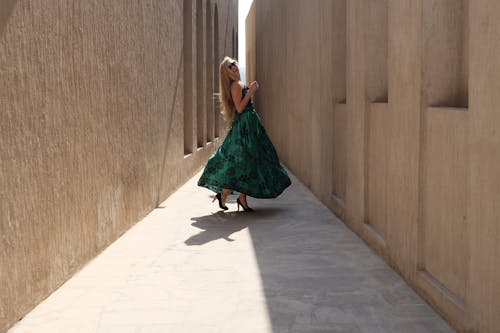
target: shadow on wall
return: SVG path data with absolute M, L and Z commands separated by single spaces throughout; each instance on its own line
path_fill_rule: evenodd
M 173 95 L 168 117 L 165 118 L 168 119 L 168 124 L 166 128 L 169 128 L 166 132 L 166 137 L 164 140 L 165 144 L 163 154 L 162 163 L 160 171 L 160 182 L 158 187 L 156 201 L 155 206 L 158 208 L 161 202 L 161 189 L 163 188 L 164 180 L 165 168 L 167 160 L 170 137 L 172 132 L 172 127 L 174 116 L 176 100 L 177 100 L 178 90 L 180 78 L 182 72 L 184 55 L 184 50 L 181 51 L 179 63 L 177 67 L 176 81 Z
M 0 35 L 2 34 L 7 24 L 9 18 L 11 14 L 17 0 L 0 0 Z

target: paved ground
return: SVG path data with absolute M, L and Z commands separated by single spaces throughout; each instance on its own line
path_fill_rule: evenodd
M 252 213 L 236 212 L 235 197 L 229 204 L 230 209 L 227 213 L 218 212 L 216 203 L 211 203 L 211 193 L 196 186 L 198 174 L 154 211 L 96 258 L 9 331 L 13 333 L 28 332 L 117 332 L 121 333 L 180 332 L 210 333 L 215 332 L 246 333 L 277 332 L 360 332 L 371 333 L 454 332 L 451 328 L 382 261 L 375 255 L 300 183 L 294 177 L 292 186 L 276 200 L 249 200 L 249 204 L 257 211 Z

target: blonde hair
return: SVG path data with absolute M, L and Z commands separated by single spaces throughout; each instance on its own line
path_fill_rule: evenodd
M 226 56 L 221 63 L 219 69 L 220 74 L 219 89 L 219 99 L 222 105 L 222 112 L 221 112 L 228 123 L 231 123 L 233 119 L 235 106 L 231 94 L 231 84 L 235 81 L 239 80 L 238 76 L 229 68 L 229 65 L 236 60 Z

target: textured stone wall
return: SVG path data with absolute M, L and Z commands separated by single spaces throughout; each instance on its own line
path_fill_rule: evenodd
M 499 113 L 500 44 L 500 4 L 494 0 L 343 0 L 321 1 L 279 0 L 275 1 L 255 0 L 247 22 L 249 49 L 254 53 L 247 67 L 248 75 L 261 83 L 256 105 L 284 163 L 329 207 L 393 267 L 460 332 L 497 332 L 500 325 L 500 272 L 497 258 L 500 253 L 500 207 L 497 203 L 500 197 L 498 166 L 500 162 Z
M 217 80 L 217 67 L 223 54 L 229 54 L 233 48 L 231 31 L 237 28 L 237 2 L 233 0 L 204 0 L 197 6 L 196 1 L 142 1 L 122 0 L 118 1 L 0 0 L 0 327 L 3 332 L 66 280 L 88 261 L 163 201 L 172 192 L 199 169 L 220 141 L 225 132 L 219 129 L 218 112 L 209 97 L 202 100 L 203 112 L 198 114 L 195 109 L 197 96 L 211 96 L 214 84 L 206 79 Z M 193 29 L 190 36 L 193 42 L 199 34 L 206 43 L 186 57 L 184 51 L 185 20 L 192 15 Z M 185 137 L 196 137 L 199 125 L 203 127 L 202 145 L 185 156 Z M 184 92 L 186 88 L 184 80 L 188 73 L 202 80 L 201 84 L 192 83 L 191 96 L 195 102 L 185 107 Z M 217 50 L 207 45 L 206 37 L 213 38 L 217 29 Z M 185 112 L 191 122 L 190 133 L 185 132 Z M 190 12 L 183 11 L 186 5 L 190 5 Z M 204 21 L 198 27 L 196 17 Z

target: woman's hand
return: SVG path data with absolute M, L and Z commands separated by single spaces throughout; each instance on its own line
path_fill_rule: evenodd
M 259 87 L 258 83 L 255 81 L 250 84 L 248 91 L 244 97 L 242 95 L 242 90 L 244 86 L 241 81 L 234 81 L 231 85 L 231 94 L 233 101 L 234 106 L 237 112 L 242 113 L 245 108 L 255 92 Z
M 249 89 L 249 93 L 252 95 L 258 90 L 259 86 L 258 82 L 256 81 L 254 81 L 250 84 Z

